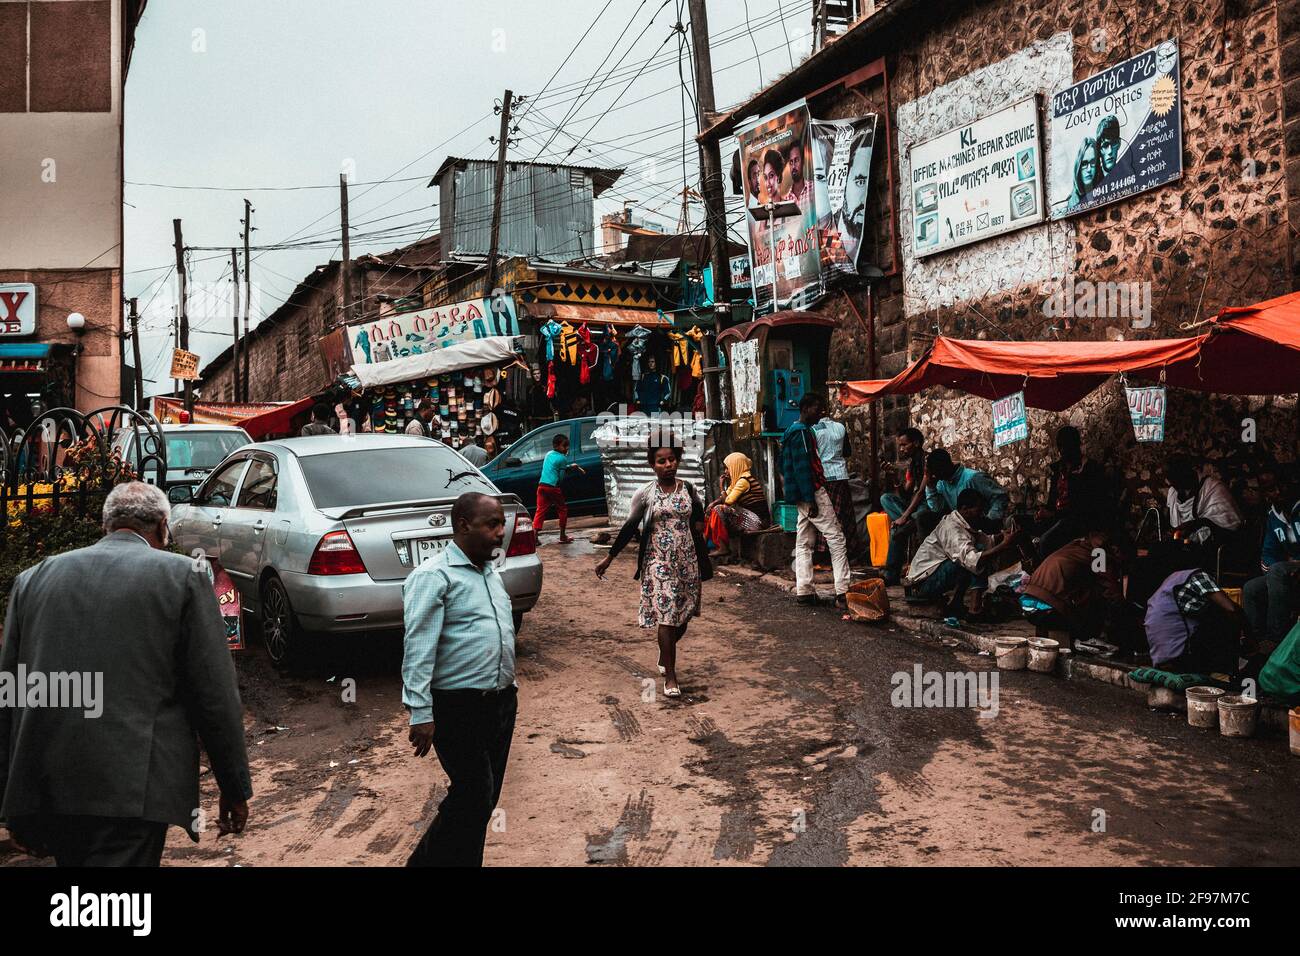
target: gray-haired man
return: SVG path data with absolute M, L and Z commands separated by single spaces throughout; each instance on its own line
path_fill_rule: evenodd
M 182 826 L 196 842 L 204 824 L 199 799 L 199 737 L 202 741 L 220 790 L 220 832 L 243 831 L 251 789 L 236 676 L 206 565 L 167 551 L 169 502 L 156 486 L 133 481 L 112 489 L 102 510 L 105 535 L 96 545 L 49 557 L 18 575 L 11 592 L 0 651 L 0 680 L 17 693 L 0 697 L 0 812 L 17 844 L 39 855 L 53 854 L 59 866 L 158 866 L 168 825 Z M 36 679 L 48 689 L 40 698 L 30 692 Z

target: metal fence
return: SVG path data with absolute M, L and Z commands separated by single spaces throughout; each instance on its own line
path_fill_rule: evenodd
M 31 544 L 37 532 L 31 516 L 69 514 L 79 517 L 97 517 L 107 493 L 116 484 L 142 473 L 148 467 L 165 476 L 167 448 L 161 425 L 151 414 L 117 404 L 86 413 L 69 408 L 54 408 L 43 413 L 25 429 L 11 436 L 0 430 L 0 549 L 9 544 L 18 535 L 25 535 Z M 124 461 L 114 447 L 114 437 L 124 429 L 136 429 L 139 440 L 132 442 L 132 461 Z

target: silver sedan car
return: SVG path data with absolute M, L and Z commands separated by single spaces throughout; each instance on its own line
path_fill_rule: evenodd
M 524 613 L 536 605 L 542 586 L 542 569 L 529 512 L 514 495 L 503 494 L 457 452 L 436 440 L 411 436 L 361 434 L 295 438 L 245 445 L 221 463 L 195 492 L 185 487 L 173 489 L 172 532 L 177 543 L 188 555 L 200 553 L 219 563 L 236 583 L 244 610 L 258 618 L 270 657 L 283 665 L 301 651 L 310 632 L 350 632 L 403 626 L 402 584 L 410 569 L 441 552 L 452 539 L 450 508 L 461 493 L 477 491 L 499 498 L 506 514 L 506 534 L 497 564 L 512 601 L 517 628 Z

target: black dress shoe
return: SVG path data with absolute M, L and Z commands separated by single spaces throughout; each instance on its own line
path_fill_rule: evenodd
M 818 602 L 816 595 L 800 595 L 796 597 L 796 604 L 803 606 L 815 606 Z

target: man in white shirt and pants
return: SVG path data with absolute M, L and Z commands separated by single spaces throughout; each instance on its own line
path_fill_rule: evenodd
M 934 599 L 953 591 L 944 608 L 945 615 L 967 616 L 964 599 L 967 590 L 973 588 L 976 594 L 976 605 L 971 614 L 981 614 L 983 594 L 987 586 L 987 574 L 993 558 L 1013 546 L 1014 530 L 1004 531 L 995 538 L 974 529 L 971 525 L 982 516 L 988 503 L 975 489 L 965 489 L 958 496 L 956 510 L 944 516 L 934 530 L 920 545 L 903 580 L 911 596 Z

